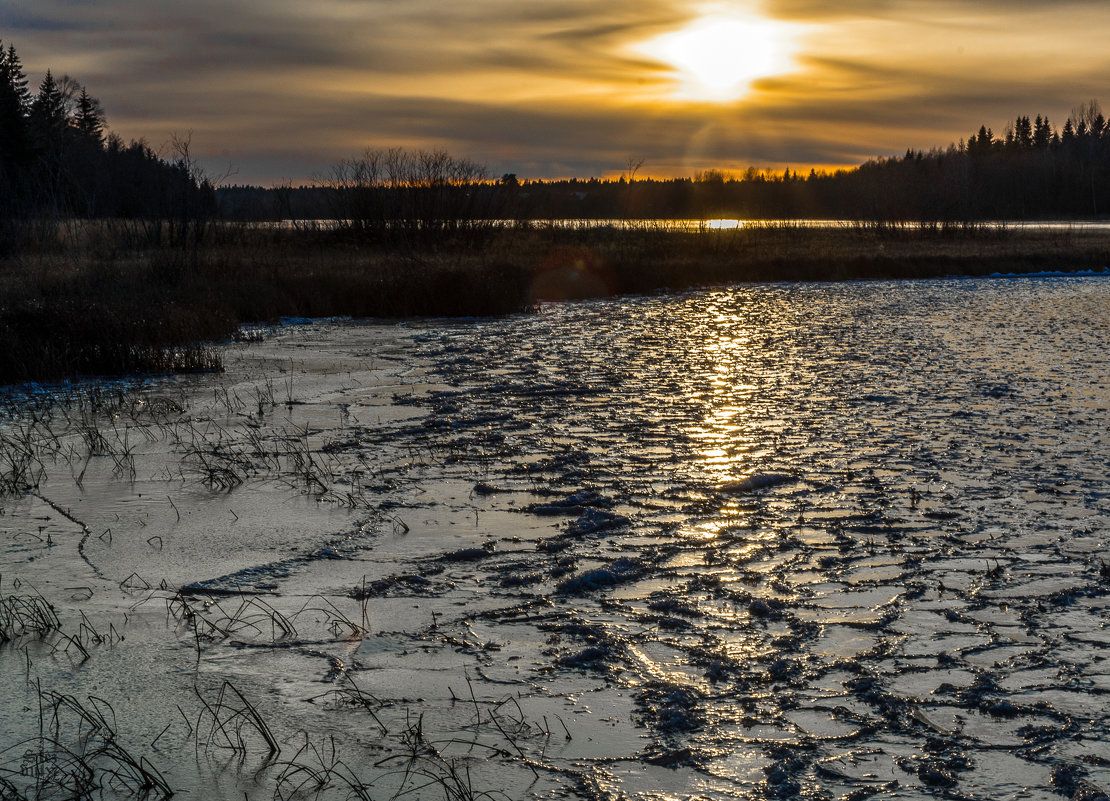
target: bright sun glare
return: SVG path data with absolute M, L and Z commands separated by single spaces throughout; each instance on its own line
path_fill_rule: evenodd
M 673 66 L 680 83 L 677 94 L 688 99 L 723 101 L 739 98 L 745 94 L 754 80 L 787 72 L 791 69 L 796 26 L 756 16 L 721 13 L 715 13 L 698 18 L 682 29 L 657 37 L 638 48 L 645 54 Z

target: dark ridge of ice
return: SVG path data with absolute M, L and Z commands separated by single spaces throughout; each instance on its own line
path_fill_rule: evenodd
M 643 574 L 646 568 L 644 564 L 638 559 L 623 557 L 614 561 L 607 567 L 594 569 L 565 580 L 556 586 L 556 591 L 561 594 L 568 595 L 578 595 L 609 587 L 636 579 Z
M 571 523 L 566 530 L 566 536 L 576 537 L 608 532 L 630 525 L 631 521 L 627 517 L 600 509 L 586 508 L 582 512 L 579 518 Z
M 740 480 L 728 482 L 719 486 L 717 490 L 729 494 L 744 494 L 772 487 L 798 482 L 798 477 L 787 473 L 771 473 L 756 474 Z

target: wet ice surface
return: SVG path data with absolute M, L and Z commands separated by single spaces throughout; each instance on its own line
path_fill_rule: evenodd
M 547 307 L 535 315 L 498 320 L 438 321 L 395 327 L 332 324 L 286 330 L 258 344 L 229 347 L 229 373 L 104 392 L 98 403 L 8 414 L 9 443 L 35 442 L 45 474 L 36 493 L 0 500 L 0 596 L 41 594 L 57 605 L 62 632 L 20 637 L 0 650 L 2 748 L 39 733 L 40 690 L 111 703 L 118 740 L 157 767 L 173 789 L 255 797 L 292 795 L 459 797 L 488 790 L 496 797 L 1098 798 L 1110 785 L 1107 551 L 1110 285 L 1102 278 L 748 287 Z M 215 702 L 226 680 L 260 711 L 282 751 L 275 758 L 242 713 L 221 729 L 211 719 L 244 708 Z M 34 749 L 22 744 L 2 757 L 19 770 Z

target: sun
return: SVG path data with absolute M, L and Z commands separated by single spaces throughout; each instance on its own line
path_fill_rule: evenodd
M 736 99 L 748 93 L 752 81 L 788 72 L 793 68 L 793 56 L 799 26 L 756 16 L 731 13 L 710 13 L 696 19 L 682 29 L 665 34 L 642 44 L 637 50 L 672 67 L 678 83 L 676 95 L 688 99 L 723 101 Z

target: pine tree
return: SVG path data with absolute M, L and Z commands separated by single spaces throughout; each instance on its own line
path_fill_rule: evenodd
M 29 116 L 32 140 L 39 153 L 57 153 L 62 147 L 68 122 L 65 106 L 65 99 L 51 72 L 48 70 L 31 105 Z
M 0 91 L 4 91 L 18 100 L 20 107 L 21 113 L 26 114 L 31 102 L 31 97 L 28 87 L 28 79 L 23 70 L 22 65 L 14 46 L 10 43 L 6 51 L 0 41 Z
M 21 168 L 28 156 L 28 136 L 27 115 L 31 101 L 27 86 L 28 82 L 13 44 L 5 51 L 0 41 L 0 169 L 6 169 L 10 173 Z
M 95 98 L 89 95 L 86 88 L 82 86 L 76 105 L 76 110 L 73 121 L 73 127 L 85 141 L 93 143 L 99 147 L 104 145 L 104 137 L 105 119 L 103 109 L 99 101 Z
M 1062 143 L 1066 146 L 1070 145 L 1076 139 L 1076 132 L 1071 116 L 1066 121 L 1061 137 Z
M 1052 132 L 1051 125 L 1047 117 L 1043 117 L 1038 115 L 1035 121 L 1033 131 L 1033 147 L 1038 150 L 1043 150 L 1047 149 L 1052 139 Z
M 1032 149 L 1033 145 L 1033 130 L 1032 125 L 1028 116 L 1020 116 L 1015 120 L 1014 131 L 1014 143 L 1019 149 L 1024 150 Z
M 989 154 L 993 148 L 995 143 L 992 131 L 985 126 L 981 126 L 977 134 L 973 134 L 970 138 L 967 144 L 967 149 L 969 153 L 975 156 L 980 156 Z

